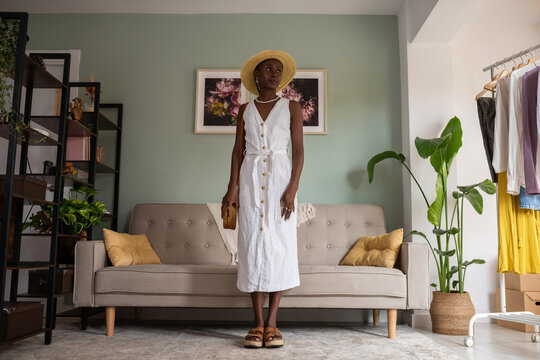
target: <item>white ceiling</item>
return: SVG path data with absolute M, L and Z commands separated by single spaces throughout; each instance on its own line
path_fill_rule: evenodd
M 242 13 L 319 14 L 355 14 L 378 15 L 396 15 L 399 11 L 403 0 L 268 0 L 264 1 L 260 0 L 2 0 L 1 11 L 22 11 L 32 13 L 134 13 L 177 14 Z

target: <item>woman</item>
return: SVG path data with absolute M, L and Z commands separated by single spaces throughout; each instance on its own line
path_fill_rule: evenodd
M 250 329 L 244 341 L 246 347 L 271 347 L 283 346 L 283 336 L 276 326 L 277 314 L 282 291 L 300 285 L 297 252 L 296 221 L 297 193 L 303 162 L 303 119 L 299 103 L 275 95 L 291 81 L 296 72 L 296 64 L 291 56 L 281 51 L 264 50 L 248 59 L 241 69 L 241 79 L 244 86 L 258 97 L 241 107 L 239 119 L 243 116 L 245 140 L 241 138 L 240 120 L 237 127 L 235 144 L 232 153 L 231 172 L 228 190 L 222 201 L 222 217 L 233 202 L 238 207 L 238 268 L 237 287 L 241 291 L 250 293 L 255 317 L 255 326 Z M 263 319 L 263 305 L 265 292 L 269 292 L 269 308 L 267 319 Z M 292 169 L 287 154 L 289 139 L 292 144 Z

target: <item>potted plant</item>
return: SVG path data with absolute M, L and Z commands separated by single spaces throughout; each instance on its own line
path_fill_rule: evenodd
M 431 165 L 436 173 L 436 199 L 430 203 L 418 181 L 407 164 L 405 156 L 392 151 L 386 151 L 378 154 L 370 159 L 367 166 L 369 182 L 373 180 L 375 165 L 380 162 L 387 159 L 394 159 L 400 162 L 407 170 L 421 192 L 427 208 L 427 219 L 433 226 L 431 240 L 422 232 L 413 230 L 405 236 L 414 235 L 421 236 L 427 241 L 436 264 L 438 274 L 438 284 L 431 284 L 435 289 L 430 309 L 433 331 L 437 333 L 457 335 L 466 335 L 470 318 L 474 315 L 474 309 L 469 295 L 464 289 L 466 271 L 470 265 L 486 263 L 481 259 L 476 259 L 465 261 L 463 251 L 464 207 L 465 199 L 469 202 L 477 213 L 481 214 L 483 209 L 483 198 L 479 190 L 489 194 L 494 194 L 496 189 L 493 183 L 487 179 L 479 183 L 467 186 L 458 186 L 456 191 L 452 191 L 450 199 L 447 184 L 448 175 L 454 159 L 462 145 L 462 130 L 460 120 L 456 116 L 448 122 L 440 137 L 429 139 L 415 138 L 415 146 L 419 155 L 425 159 L 429 159 Z
M 68 198 L 62 199 L 59 209 L 59 219 L 63 228 L 62 233 L 80 234 L 84 239 L 86 236 L 86 229 L 98 225 L 105 225 L 100 219 L 102 218 L 106 207 L 102 202 L 96 200 L 88 203 L 88 199 L 100 191 L 90 187 L 70 188 Z M 52 218 L 52 205 L 45 204 L 41 205 L 42 211 L 32 215 L 30 221 L 23 223 L 23 230 L 29 227 L 31 227 L 42 232 L 47 225 L 43 218 L 43 212 Z M 84 196 L 82 200 L 77 197 L 80 195 Z

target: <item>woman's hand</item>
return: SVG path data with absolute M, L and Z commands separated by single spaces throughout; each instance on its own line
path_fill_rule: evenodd
M 227 211 L 229 206 L 232 206 L 232 204 L 236 204 L 237 210 L 239 207 L 239 200 L 238 189 L 236 188 L 232 188 L 234 189 L 229 189 L 225 195 L 222 200 L 221 215 L 222 218 L 229 215 L 225 212 Z
M 284 220 L 286 221 L 289 219 L 292 212 L 295 211 L 294 204 L 294 199 L 296 194 L 296 190 L 289 185 L 284 192 L 280 200 L 280 203 L 282 207 L 281 214 L 282 217 L 285 216 Z

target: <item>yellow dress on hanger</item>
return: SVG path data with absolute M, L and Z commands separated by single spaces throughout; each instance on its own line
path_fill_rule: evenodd
M 540 211 L 520 208 L 519 196 L 514 196 L 506 192 L 507 184 L 507 179 L 506 172 L 498 174 L 498 216 L 499 236 L 498 269 L 499 274 L 508 272 L 520 274 L 533 273 L 540 273 Z

